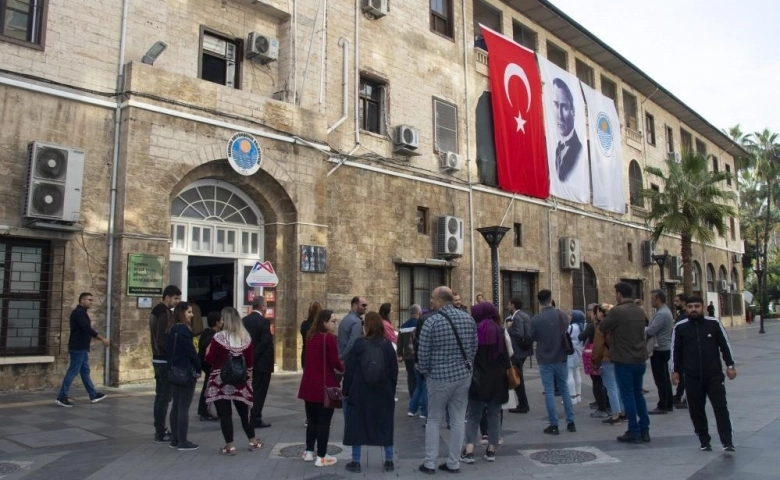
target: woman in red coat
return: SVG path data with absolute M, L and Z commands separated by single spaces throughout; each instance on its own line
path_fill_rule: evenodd
M 315 466 L 320 467 L 334 465 L 337 459 L 327 454 L 327 446 L 330 430 L 330 425 L 334 410 L 324 407 L 325 387 L 338 387 L 339 383 L 334 372 L 343 372 L 344 368 L 338 356 L 338 349 L 335 334 L 337 321 L 331 310 L 321 310 L 308 332 L 304 370 L 299 389 L 298 398 L 304 400 L 308 422 L 306 433 L 306 450 L 303 456 L 304 461 L 315 461 Z M 316 461 L 314 449 L 315 439 L 317 444 Z
M 236 451 L 234 444 L 231 402 L 235 407 L 241 422 L 242 427 L 249 441 L 248 451 L 258 451 L 263 445 L 256 440 L 254 429 L 249 420 L 249 410 L 253 404 L 253 395 L 251 379 L 253 360 L 253 349 L 250 336 L 244 327 L 240 315 L 234 308 L 226 307 L 221 312 L 221 318 L 223 322 L 222 330 L 215 334 L 206 352 L 205 361 L 212 366 L 209 376 L 206 394 L 206 402 L 213 402 L 219 417 L 222 431 L 226 444 L 221 450 L 222 455 L 234 456 Z M 220 373 L 222 368 L 232 356 L 243 355 L 247 369 L 247 377 L 242 383 L 235 385 L 223 383 Z

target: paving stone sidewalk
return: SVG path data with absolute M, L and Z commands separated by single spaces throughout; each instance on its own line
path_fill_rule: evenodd
M 274 374 L 264 416 L 273 427 L 257 430 L 258 437 L 266 446 L 259 452 L 246 451 L 242 432 L 236 420 L 237 456 L 224 458 L 217 450 L 224 444 L 217 422 L 202 422 L 194 415 L 196 406 L 191 408 L 190 439 L 202 446 L 195 452 L 180 452 L 152 442 L 152 388 L 151 384 L 102 389 L 110 396 L 100 404 L 90 404 L 80 384 L 73 387 L 75 408 L 55 407 L 53 391 L 0 395 L 0 479 L 114 479 L 291 479 L 427 478 L 416 469 L 424 457 L 424 420 L 406 417 L 405 378 L 399 379 L 399 400 L 396 410 L 396 472 L 383 473 L 380 447 L 364 448 L 361 474 L 352 474 L 343 468 L 349 460 L 349 449 L 342 446 L 343 418 L 339 411 L 334 415 L 330 448 L 340 460 L 336 466 L 320 469 L 299 459 L 305 437 L 303 403 L 296 398 L 299 374 Z M 651 444 L 623 445 L 614 440 L 626 428 L 604 426 L 599 419 L 590 418 L 587 403 L 592 401 L 589 379 L 583 375 L 583 402 L 575 407 L 578 432 L 551 437 L 542 433 L 546 420 L 541 384 L 536 366 L 526 370 L 527 389 L 531 405 L 530 414 L 504 414 L 503 441 L 494 464 L 485 462 L 479 454 L 475 465 L 462 465 L 459 478 L 530 479 L 576 478 L 581 479 L 723 479 L 758 480 L 780 478 L 777 452 L 780 447 L 780 368 L 780 323 L 769 322 L 766 335 L 758 335 L 756 325 L 729 330 L 737 362 L 738 379 L 727 383 L 729 404 L 735 431 L 736 453 L 700 452 L 687 411 L 651 417 Z M 658 401 L 649 368 L 645 380 L 650 408 Z M 447 451 L 448 431 L 441 430 L 441 456 Z M 718 442 L 714 419 L 709 411 L 714 448 Z M 448 478 L 450 474 L 438 471 L 436 476 Z

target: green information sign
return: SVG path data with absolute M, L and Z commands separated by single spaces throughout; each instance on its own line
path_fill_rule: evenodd
M 164 269 L 165 257 L 152 255 L 138 254 L 128 254 L 128 263 L 127 296 L 158 296 L 162 295 L 164 284 Z

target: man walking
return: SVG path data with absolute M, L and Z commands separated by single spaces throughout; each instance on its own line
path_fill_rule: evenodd
M 731 381 L 737 376 L 733 356 L 727 333 L 718 319 L 704 315 L 703 300 L 697 296 L 692 296 L 687 299 L 687 308 L 688 318 L 679 322 L 675 327 L 672 338 L 673 359 L 672 366 L 673 370 L 672 381 L 677 384 L 682 373 L 686 377 L 685 391 L 688 401 L 689 413 L 700 442 L 700 449 L 704 451 L 712 451 L 705 408 L 708 397 L 715 415 L 718 433 L 725 452 L 734 452 L 733 435 L 727 403 L 721 356 L 727 367 L 726 374 Z
M 552 294 L 550 290 L 545 289 L 538 292 L 537 296 L 541 309 L 540 313 L 531 319 L 531 337 L 536 343 L 536 356 L 544 390 L 545 400 L 549 423 L 548 427 L 542 431 L 547 434 L 558 435 L 559 431 L 557 411 L 555 403 L 555 383 L 559 386 L 564 405 L 567 427 L 568 432 L 576 432 L 573 408 L 567 384 L 568 373 L 567 360 L 563 342 L 563 335 L 568 325 L 568 320 L 564 313 L 554 307 L 552 301 Z
M 417 323 L 421 315 L 421 306 L 414 304 L 409 307 L 409 319 L 401 325 L 397 342 L 397 354 L 399 361 L 404 363 L 407 374 L 407 384 L 410 398 L 412 398 L 417 385 L 414 364 L 415 364 L 414 345 L 414 334 Z M 413 417 L 416 413 L 416 409 L 412 412 L 410 408 L 409 412 Z
M 338 327 L 338 348 L 339 356 L 342 361 L 346 361 L 347 357 L 351 350 L 355 340 L 361 337 L 363 332 L 362 327 L 362 316 L 366 313 L 368 305 L 364 297 L 354 296 L 351 301 L 351 308 L 349 313 L 343 317 Z
M 685 378 L 683 373 L 681 372 L 679 376 L 679 383 L 676 384 L 676 391 L 673 398 L 673 407 L 679 409 L 687 409 L 687 401 L 685 397 Z M 677 312 L 677 316 L 675 319 L 675 325 L 688 318 L 687 309 L 688 294 L 682 293 L 676 295 L 674 302 L 675 308 Z
M 181 300 L 181 291 L 176 285 L 167 285 L 163 291 L 162 301 L 153 308 L 150 315 L 149 325 L 153 358 L 152 361 L 154 370 L 155 386 L 154 409 L 154 422 L 155 432 L 154 439 L 155 443 L 170 443 L 171 435 L 166 426 L 166 419 L 171 396 L 170 384 L 168 380 L 168 364 L 166 348 L 167 335 L 166 330 L 172 316 L 172 310 Z
M 511 413 L 528 413 L 530 410 L 525 387 L 525 383 L 523 373 L 523 366 L 526 359 L 533 354 L 533 343 L 531 335 L 531 320 L 529 316 L 521 310 L 523 305 L 521 299 L 515 298 L 509 301 L 508 308 L 511 316 L 507 321 L 508 332 L 511 339 L 513 351 L 512 362 L 517 368 L 520 374 L 520 384 L 515 390 L 517 397 L 517 406 L 508 410 Z
M 252 312 L 241 320 L 250 335 L 253 348 L 253 361 L 252 384 L 254 399 L 250 415 L 250 419 L 255 428 L 266 428 L 272 425 L 262 420 L 262 412 L 269 388 L 272 373 L 274 369 L 274 361 L 275 355 L 273 338 L 270 327 L 270 322 L 265 316 L 267 309 L 267 304 L 263 295 L 257 295 L 252 302 Z
M 671 354 L 671 339 L 674 323 L 671 311 L 666 304 L 666 294 L 662 289 L 651 290 L 651 305 L 656 311 L 645 331 L 648 340 L 655 343 L 650 361 L 651 369 L 659 398 L 656 408 L 647 413 L 652 415 L 673 412 L 673 394 L 669 371 L 669 362 Z
M 80 294 L 78 304 L 70 316 L 70 335 L 68 346 L 70 361 L 69 367 L 65 375 L 58 395 L 55 401 L 57 405 L 64 407 L 74 407 L 73 402 L 69 399 L 68 394 L 72 381 L 79 375 L 92 403 L 98 403 L 107 397 L 104 393 L 97 392 L 90 377 L 89 357 L 90 345 L 92 338 L 100 340 L 106 348 L 110 345 L 109 340 L 98 334 L 92 327 L 88 311 L 94 299 L 91 293 L 84 292 Z
M 646 369 L 647 350 L 645 344 L 645 325 L 646 315 L 643 309 L 634 303 L 632 299 L 633 290 L 630 284 L 623 282 L 615 284 L 616 304 L 607 314 L 606 318 L 600 323 L 599 328 L 604 334 L 610 334 L 610 356 L 615 369 L 615 374 L 624 408 L 629 424 L 629 429 L 624 435 L 617 437 L 618 442 L 631 443 L 650 442 L 649 427 L 649 418 L 645 399 L 642 391 L 643 379 Z
M 426 424 L 425 453 L 425 462 L 418 467 L 421 472 L 434 475 L 439 451 L 440 438 L 440 424 L 447 408 L 450 415 L 450 425 L 449 454 L 446 462 L 439 465 L 437 469 L 453 473 L 459 472 L 460 458 L 460 450 L 464 442 L 465 419 L 474 361 L 477 348 L 477 336 L 476 325 L 472 317 L 467 313 L 454 307 L 452 291 L 447 287 L 441 286 L 434 289 L 431 300 L 432 306 L 437 312 L 424 322 L 420 333 L 418 355 L 418 368 L 426 378 L 428 393 L 428 420 Z

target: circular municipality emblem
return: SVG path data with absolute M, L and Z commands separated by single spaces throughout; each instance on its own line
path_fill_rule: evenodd
M 247 133 L 236 133 L 229 140 L 227 146 L 227 158 L 232 168 L 241 175 L 248 176 L 253 174 L 261 167 L 262 153 L 260 147 L 254 137 Z
M 608 117 L 605 113 L 600 112 L 597 117 L 597 130 L 598 144 L 604 156 L 609 157 L 613 153 L 614 138 L 612 126 Z

